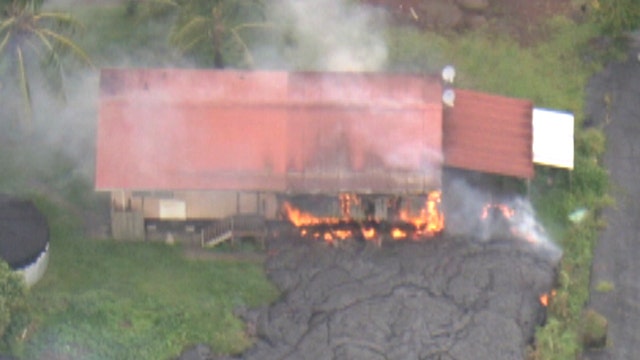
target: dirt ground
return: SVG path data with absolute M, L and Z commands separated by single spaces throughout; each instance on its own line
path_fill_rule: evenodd
M 463 9 L 463 19 L 451 29 L 435 29 L 442 31 L 464 31 L 479 25 L 486 25 L 495 31 L 512 36 L 524 44 L 531 44 L 547 35 L 541 25 L 550 18 L 559 15 L 569 16 L 573 18 L 583 16 L 586 8 L 571 0 L 483 0 L 476 1 L 462 0 L 453 1 L 447 0 L 361 0 L 366 2 L 386 8 L 395 20 L 402 23 L 414 25 L 421 28 L 433 28 L 433 18 L 429 16 L 429 12 L 437 12 L 445 16 L 457 16 L 450 10 L 443 10 L 443 6 L 445 7 L 457 4 L 458 9 Z M 467 3 L 466 7 L 461 5 Z

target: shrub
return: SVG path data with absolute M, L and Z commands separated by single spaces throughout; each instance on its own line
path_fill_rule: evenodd
M 602 315 L 593 309 L 589 309 L 585 311 L 582 324 L 582 340 L 585 348 L 601 348 L 606 345 L 608 325 L 608 320 Z
M 604 32 L 615 36 L 620 35 L 626 31 L 632 30 L 640 26 L 640 3 L 636 0 L 592 0 L 593 13 L 595 20 L 600 26 Z
M 598 292 L 604 293 L 613 291 L 615 289 L 615 285 L 612 282 L 608 281 L 600 281 L 595 285 L 595 290 Z
M 11 270 L 6 262 L 0 260 L 0 337 L 2 340 L 2 348 L 5 348 L 12 343 L 17 332 L 20 332 L 27 313 L 26 300 L 26 287 L 22 277 Z

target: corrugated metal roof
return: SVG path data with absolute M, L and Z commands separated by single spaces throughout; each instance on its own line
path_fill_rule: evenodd
M 444 165 L 452 167 L 523 178 L 532 178 L 534 174 L 532 156 L 532 113 L 533 105 L 530 101 L 494 95 L 461 89 L 456 89 L 455 94 L 455 106 L 445 109 L 443 124 Z
M 426 191 L 440 186 L 442 127 L 441 87 L 438 78 L 396 74 L 352 73 L 290 73 L 284 72 L 145 69 L 108 69 L 102 70 L 97 148 L 96 185 L 97 189 L 179 189 L 309 191 Z

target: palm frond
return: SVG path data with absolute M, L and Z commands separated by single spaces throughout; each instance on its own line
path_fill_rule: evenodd
M 40 31 L 35 31 L 34 33 L 40 40 L 40 41 L 48 51 L 48 55 L 44 56 L 40 52 L 40 48 L 34 44 L 32 47 L 42 61 L 41 67 L 47 81 L 45 82 L 51 92 L 55 94 L 64 101 L 66 101 L 66 97 L 64 87 L 63 75 L 64 73 L 63 64 L 58 52 L 56 50 L 54 44 L 50 42 L 48 38 Z
M 239 34 L 237 30 L 236 29 L 232 29 L 232 33 L 236 43 L 240 45 L 246 62 L 249 67 L 253 67 L 254 64 L 253 57 L 246 43 Z
M 202 34 L 206 34 L 207 30 L 208 20 L 203 17 L 199 16 L 192 19 L 183 25 L 172 30 L 170 34 L 170 41 L 175 44 L 178 45 L 187 39 L 194 35 Z
M 238 25 L 233 28 L 234 31 L 239 31 L 245 29 L 275 29 L 275 25 L 271 23 L 244 23 L 239 25 Z
M 16 53 L 18 64 L 18 73 L 19 83 L 20 89 L 25 100 L 24 109 L 26 115 L 24 121 L 26 121 L 29 129 L 31 127 L 32 115 L 32 102 L 28 79 L 22 51 L 23 50 L 19 47 L 16 48 Z
M 29 38 L 29 39 L 24 40 L 23 45 L 28 45 L 28 47 L 38 56 L 36 57 L 41 57 L 43 56 L 42 45 L 41 43 L 34 43 L 33 39 Z M 25 51 L 22 52 L 25 53 Z
M 206 35 L 200 35 L 202 36 L 195 37 L 191 39 L 188 43 L 184 43 L 179 46 L 179 50 L 183 53 L 187 53 L 188 52 L 192 49 L 199 43 L 204 42 L 208 39 Z
M 85 62 L 88 66 L 94 67 L 93 63 L 87 54 L 75 43 L 70 39 L 62 35 L 52 31 L 48 29 L 42 29 L 41 32 L 51 38 L 55 39 L 56 43 L 70 50 L 77 57 Z
M 62 29 L 74 31 L 77 29 L 84 29 L 84 25 L 79 21 L 75 17 L 68 13 L 50 12 L 46 13 L 41 13 L 33 15 L 33 22 L 37 24 L 50 24 Z
M 0 23 L 0 32 L 5 30 L 5 29 L 9 28 L 15 24 L 16 20 L 15 16 L 10 18 L 5 19 L 1 22 Z
M 74 18 L 70 13 L 60 12 L 42 12 L 33 15 L 33 19 L 37 22 L 45 20 L 52 20 L 57 21 L 62 23 L 66 23 L 80 25 L 81 23 Z
M 11 32 L 7 32 L 0 43 L 0 54 L 2 54 L 4 50 L 7 45 L 12 34 Z

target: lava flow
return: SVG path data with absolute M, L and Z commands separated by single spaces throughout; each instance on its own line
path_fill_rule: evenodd
M 366 214 L 366 220 L 357 220 L 352 215 L 352 208 L 362 206 L 362 201 L 354 194 L 342 194 L 339 198 L 342 217 L 319 217 L 295 207 L 289 202 L 283 203 L 283 212 L 291 224 L 300 229 L 300 234 L 304 237 L 309 237 L 323 240 L 333 245 L 339 240 L 344 240 L 352 238 L 359 238 L 380 244 L 383 238 L 387 237 L 397 240 L 433 237 L 444 229 L 444 216 L 440 210 L 441 196 L 440 191 L 433 191 L 427 195 L 424 205 L 417 214 L 412 214 L 409 208 L 399 209 L 394 219 L 389 220 L 377 219 L 370 214 Z

